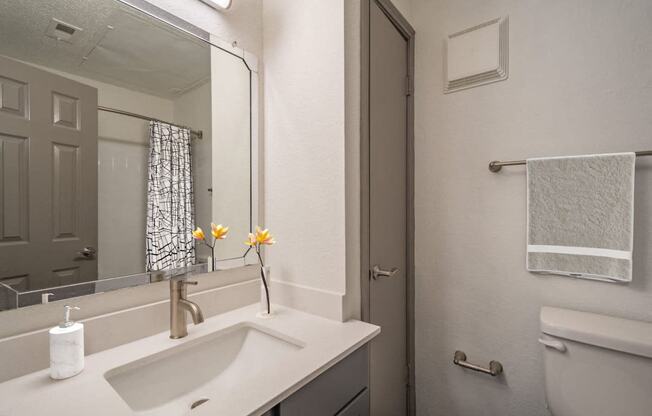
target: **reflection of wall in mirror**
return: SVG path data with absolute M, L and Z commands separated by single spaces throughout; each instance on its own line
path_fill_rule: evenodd
M 212 220 L 230 225 L 230 238 L 219 245 L 217 258 L 230 258 L 241 257 L 244 253 L 243 239 L 250 230 L 250 104 L 250 73 L 242 60 L 217 48 L 211 47 L 212 116 L 213 135 L 212 158 L 213 162 L 212 175 Z
M 211 194 L 209 190 L 211 186 L 211 90 L 210 82 L 206 82 L 180 95 L 173 100 L 174 122 L 181 125 L 189 126 L 194 130 L 201 130 L 203 134 L 203 140 L 192 140 L 192 156 L 195 203 L 195 226 L 199 226 L 207 230 L 211 221 Z M 205 262 L 211 251 L 203 244 L 197 244 L 197 262 Z
M 99 277 L 103 278 L 141 273 L 145 272 L 145 235 L 149 146 L 149 123 L 145 120 L 99 111 L 98 182 L 98 267 Z M 172 120 L 173 108 L 171 100 L 108 85 L 109 88 L 98 88 L 100 105 L 124 110 L 166 120 Z

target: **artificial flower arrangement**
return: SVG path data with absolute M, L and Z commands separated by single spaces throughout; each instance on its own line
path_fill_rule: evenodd
M 221 224 L 217 225 L 211 222 L 211 234 L 213 237 L 212 241 L 209 243 L 202 229 L 198 226 L 192 233 L 192 235 L 196 240 L 201 241 L 208 247 L 211 249 L 211 262 L 212 270 L 215 270 L 215 262 L 216 260 L 214 252 L 215 252 L 215 245 L 218 240 L 222 240 L 226 238 L 229 231 L 229 226 L 226 227 Z
M 256 227 L 255 233 L 249 233 L 248 238 L 245 242 L 250 248 L 254 248 L 259 260 L 261 266 L 260 270 L 262 282 L 265 290 L 267 311 L 268 316 L 271 312 L 270 305 L 268 281 L 265 275 L 265 266 L 261 254 L 261 246 L 266 245 L 272 245 L 276 242 L 268 229 L 261 229 L 261 227 Z
M 268 282 L 265 273 L 265 266 L 261 254 L 261 247 L 265 245 L 272 245 L 276 242 L 268 229 L 263 229 L 260 227 L 256 227 L 255 233 L 249 233 L 248 238 L 245 244 L 254 249 L 258 257 L 260 264 L 261 279 L 264 287 L 266 299 L 267 312 L 268 316 L 271 313 Z M 229 231 L 229 227 L 226 227 L 221 224 L 217 225 L 211 222 L 211 234 L 213 238 L 210 243 L 201 227 L 197 227 L 192 233 L 193 238 L 202 242 L 211 249 L 211 255 L 213 270 L 215 269 L 215 246 L 217 241 L 225 239 Z

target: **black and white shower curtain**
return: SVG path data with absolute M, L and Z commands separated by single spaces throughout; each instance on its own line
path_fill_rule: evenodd
M 194 223 L 194 201 L 191 159 L 192 161 L 190 130 L 155 121 L 150 123 L 150 146 L 148 172 L 147 216 L 146 229 L 146 271 L 169 270 L 195 264 L 195 244 L 192 234 Z

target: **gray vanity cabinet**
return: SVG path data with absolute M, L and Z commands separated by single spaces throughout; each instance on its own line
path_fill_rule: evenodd
M 343 409 L 336 416 L 369 416 L 370 412 L 370 406 L 369 389 L 367 388 L 357 395 L 352 402 L 351 402 Z
M 369 396 L 368 392 L 369 370 L 368 346 L 365 345 L 354 352 L 282 402 L 274 409 L 271 415 L 284 416 L 369 416 Z

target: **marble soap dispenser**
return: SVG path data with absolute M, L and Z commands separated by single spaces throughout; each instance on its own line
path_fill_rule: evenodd
M 71 310 L 78 310 L 81 308 L 67 305 L 65 305 L 64 320 L 61 324 L 49 330 L 50 362 L 50 377 L 53 379 L 65 379 L 79 374 L 84 369 L 84 329 L 83 324 L 74 322 L 70 320 L 70 314 Z

